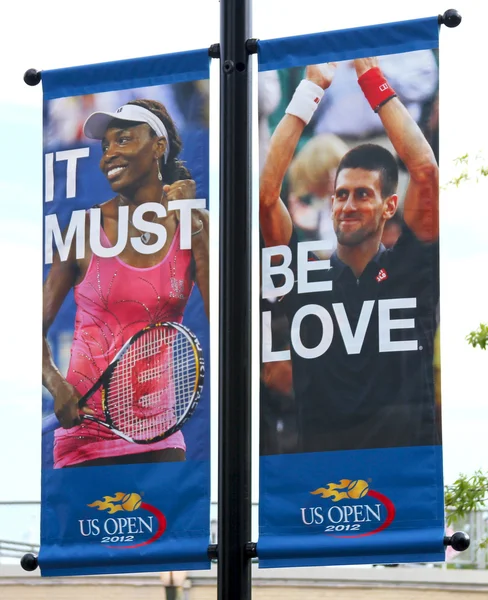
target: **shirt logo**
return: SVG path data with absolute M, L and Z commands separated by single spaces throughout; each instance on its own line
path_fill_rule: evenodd
M 381 268 L 376 277 L 376 280 L 378 283 L 383 281 L 387 279 L 388 277 L 388 275 L 385 269 Z

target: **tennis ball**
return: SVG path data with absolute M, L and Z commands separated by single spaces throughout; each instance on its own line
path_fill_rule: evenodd
M 140 495 L 136 493 L 127 494 L 123 497 L 121 505 L 124 510 L 129 512 L 137 510 L 140 506 L 142 502 L 142 499 Z
M 368 493 L 369 489 L 368 483 L 363 480 L 354 480 L 349 484 L 347 492 L 348 496 L 353 499 L 358 499 L 364 497 Z

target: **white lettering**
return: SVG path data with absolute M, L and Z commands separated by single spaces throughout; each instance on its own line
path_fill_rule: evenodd
M 93 253 L 97 256 L 104 258 L 108 258 L 116 256 L 120 254 L 126 246 L 128 235 L 128 224 L 129 206 L 120 206 L 119 209 L 117 239 L 117 243 L 113 246 L 106 247 L 101 245 L 101 208 L 94 208 L 90 209 L 90 246 Z
M 354 512 L 354 521 L 357 522 L 363 522 L 366 520 L 363 516 L 363 505 L 355 505 L 353 506 Z
M 343 505 L 343 519 L 346 523 L 349 522 L 349 517 L 353 515 L 353 507 L 349 505 L 345 505 L 344 507 Z
M 79 520 L 80 528 L 80 532 L 82 535 L 86 537 L 91 535 L 91 525 L 90 520 L 88 520 L 86 521 L 82 519 L 83 520 Z M 88 525 L 88 531 L 89 532 L 85 533 L 84 528 L 84 523 L 86 522 Z
M 165 207 L 159 203 L 148 202 L 138 206 L 134 211 L 132 218 L 133 225 L 141 231 L 146 231 L 157 236 L 156 242 L 149 244 L 144 244 L 139 236 L 131 237 L 131 244 L 135 250 L 142 254 L 152 254 L 157 252 L 163 248 L 167 239 L 167 231 L 163 225 L 155 222 L 145 221 L 142 216 L 148 211 L 155 212 L 158 218 L 162 218 L 167 215 Z
M 328 518 L 330 522 L 335 523 L 340 523 L 342 520 L 342 512 L 340 507 L 338 506 L 332 506 L 328 511 Z M 337 520 L 333 520 L 333 511 L 337 511 Z
M 268 299 L 286 295 L 292 290 L 294 283 L 294 276 L 292 271 L 289 267 L 292 260 L 292 252 L 288 246 L 283 245 L 270 248 L 262 248 L 262 297 Z M 281 286 L 275 287 L 271 277 L 275 275 L 280 275 L 284 276 L 285 280 Z M 278 256 L 283 256 L 283 263 L 279 265 L 272 265 L 272 258 Z
M 324 522 L 324 517 L 322 513 L 322 507 L 312 507 L 310 508 L 301 508 L 301 514 L 302 522 L 306 525 L 318 524 L 319 525 Z M 306 514 L 308 510 L 310 516 L 308 520 Z
M 152 515 L 151 517 L 150 515 L 148 523 L 142 517 L 138 517 L 139 525 L 139 533 L 143 533 L 143 527 L 149 532 L 151 533 L 153 529 L 153 524 L 152 526 L 153 519 Z
M 306 293 L 332 291 L 332 281 L 308 282 L 308 272 L 313 271 L 330 269 L 330 260 L 317 260 L 309 261 L 308 256 L 309 252 L 313 252 L 317 250 L 331 250 L 330 243 L 323 241 L 312 241 L 310 242 L 302 242 L 298 243 L 297 257 L 298 269 L 298 286 L 297 290 L 299 294 Z
M 66 198 L 74 198 L 76 195 L 76 179 L 77 163 L 78 159 L 89 157 L 89 147 L 56 152 L 56 162 L 67 160 L 66 192 Z
M 291 355 L 289 350 L 275 351 L 272 350 L 272 331 L 271 327 L 272 315 L 271 311 L 263 311 L 262 316 L 262 363 L 290 360 Z
M 374 306 L 374 300 L 369 300 L 364 302 L 361 311 L 355 334 L 353 334 L 343 303 L 336 303 L 332 305 L 346 349 L 348 354 L 359 354 L 361 350 Z
M 116 534 L 118 531 L 118 525 L 117 520 L 113 518 L 108 518 L 104 523 L 104 529 L 107 534 L 112 535 Z M 109 524 L 112 529 L 113 526 L 113 530 L 109 529 Z
M 331 316 L 326 309 L 319 305 L 313 304 L 301 307 L 294 316 L 291 327 L 291 341 L 294 348 L 299 356 L 309 359 L 316 358 L 326 352 L 330 346 L 333 338 L 333 324 Z M 315 315 L 321 321 L 322 327 L 322 337 L 319 343 L 313 348 L 308 348 L 303 345 L 300 335 L 300 329 L 303 319 L 310 315 Z
M 302 522 L 306 525 L 311 525 L 314 523 L 313 512 L 313 508 L 301 508 L 300 511 L 301 509 Z M 310 519 L 311 520 L 307 521 L 306 516 L 306 511 L 310 511 Z
M 54 195 L 54 153 L 47 153 L 45 156 L 45 202 L 53 201 Z
M 82 519 L 83 520 L 79 520 L 80 528 L 80 533 L 85 537 L 92 535 L 92 536 L 96 536 L 100 534 L 100 528 L 98 525 L 98 519 L 90 519 L 86 520 Z M 85 522 L 87 525 L 88 532 L 85 532 L 85 528 L 84 526 Z
M 128 528 L 128 533 L 133 534 L 138 532 L 136 524 L 136 517 L 129 517 L 127 518 Z
M 180 214 L 179 218 L 180 224 L 180 249 L 191 249 L 191 234 L 192 230 L 191 221 L 191 213 L 192 209 L 204 209 L 206 205 L 206 199 L 184 199 L 182 200 L 174 200 L 168 202 L 168 211 L 175 210 L 179 210 Z
M 58 219 L 56 214 L 46 215 L 45 220 L 45 264 L 52 264 L 53 260 L 53 244 L 57 248 L 61 261 L 67 261 L 73 239 L 76 235 L 76 259 L 83 258 L 85 249 L 85 210 L 78 210 L 72 212 L 66 235 L 64 240 L 63 240 L 59 225 Z
M 375 520 L 380 521 L 381 519 L 381 504 L 376 504 L 375 506 L 377 510 L 377 512 L 374 511 L 373 508 L 368 505 L 363 505 L 366 510 L 366 521 L 372 521 L 369 517 L 370 515 L 374 517 Z
M 387 299 L 379 300 L 378 307 L 379 345 L 379 352 L 413 351 L 418 349 L 418 340 L 410 340 L 392 341 L 390 333 L 392 329 L 406 329 L 415 327 L 415 319 L 400 319 L 392 320 L 390 314 L 391 310 L 406 308 L 416 308 L 417 303 L 415 298 L 405 298 Z

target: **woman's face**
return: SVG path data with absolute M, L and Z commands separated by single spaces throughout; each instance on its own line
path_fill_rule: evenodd
M 100 161 L 100 167 L 114 191 L 119 192 L 126 189 L 136 189 L 148 183 L 157 183 L 157 176 L 158 138 L 152 135 L 151 129 L 147 124 L 131 125 L 126 122 L 113 120 L 109 125 L 102 141 L 102 157 Z

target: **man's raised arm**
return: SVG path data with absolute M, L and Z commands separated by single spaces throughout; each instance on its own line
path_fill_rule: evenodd
M 325 90 L 330 86 L 336 67 L 335 62 L 319 66 L 308 66 L 306 72 L 306 78 L 298 86 L 285 114 L 272 135 L 260 179 L 260 225 L 265 244 L 268 247 L 277 245 L 288 244 L 292 233 L 292 221 L 287 209 L 280 197 L 283 180 L 293 158 L 296 147 L 306 125 L 310 120 Z
M 404 202 L 404 220 L 420 241 L 430 242 L 435 241 L 439 234 L 438 212 L 439 208 L 439 181 L 438 166 L 432 149 L 415 121 L 390 87 L 379 69 L 377 58 L 363 58 L 354 61 L 359 83 L 367 99 L 379 115 L 388 136 L 400 158 L 408 169 L 410 179 Z

